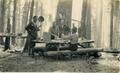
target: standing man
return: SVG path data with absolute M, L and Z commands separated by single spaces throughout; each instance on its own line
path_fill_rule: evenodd
M 35 42 L 32 41 L 37 39 L 37 31 L 39 31 L 39 28 L 38 28 L 36 23 L 38 19 L 37 15 L 36 17 L 35 15 L 32 20 L 25 28 L 27 30 L 28 36 L 28 52 L 29 56 L 32 55 L 32 48 L 33 50 L 35 46 Z

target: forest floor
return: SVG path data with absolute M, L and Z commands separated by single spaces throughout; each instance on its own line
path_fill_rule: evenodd
M 75 57 L 70 60 L 68 59 L 61 59 L 63 60 L 54 59 L 51 57 L 43 57 L 37 56 L 34 58 L 29 57 L 27 54 L 28 53 L 21 54 L 23 53 L 7 53 L 7 56 L 5 57 L 1 57 L 0 60 L 0 71 L 3 72 L 86 72 L 84 73 L 88 72 L 92 72 L 91 73 L 95 72 L 108 73 L 119 73 L 120 69 L 120 61 L 119 61 L 111 54 L 102 53 L 102 55 L 99 59 L 95 59 L 92 61 L 94 61 L 93 63 L 86 59 L 80 56 Z

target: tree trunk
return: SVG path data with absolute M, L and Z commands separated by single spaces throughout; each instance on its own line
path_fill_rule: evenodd
M 13 22 L 12 29 L 12 33 L 16 33 L 15 29 L 16 27 L 16 16 L 17 4 L 17 0 L 14 0 L 14 5 L 13 18 Z M 15 38 L 12 39 L 12 43 L 14 46 L 15 42 Z
M 31 5 L 30 15 L 29 22 L 32 20 L 34 9 L 34 0 L 32 0 Z
M 81 25 L 81 29 L 82 33 L 81 31 L 81 36 L 82 38 L 86 38 L 86 23 L 85 25 L 86 18 L 86 14 L 87 4 L 87 0 L 83 0 L 83 4 L 82 8 L 83 6 L 82 12 Z
M 10 49 L 10 37 L 9 36 L 5 38 L 5 42 L 4 51 L 5 51 L 9 49 Z M 7 27 L 6 32 L 9 33 L 10 33 L 11 29 L 10 19 L 8 17 L 7 23 Z
M 32 0 L 31 5 L 30 15 L 29 22 L 32 20 L 34 7 L 34 0 Z M 28 45 L 29 47 L 28 43 L 28 39 L 27 37 L 25 45 L 23 49 L 23 52 L 27 52 L 28 50 Z
M 22 19 L 22 32 L 25 33 L 25 26 L 27 25 L 29 12 L 30 8 L 29 10 L 30 4 L 30 2 L 25 2 L 23 14 Z M 24 38 L 21 43 L 22 43 L 22 45 L 23 47 L 25 43 L 26 45 L 25 40 Z M 23 43 L 24 43 L 24 44 L 23 45 Z M 25 47 L 24 46 L 24 48 L 25 48 Z
M 1 21 L 1 25 L 0 26 L 3 26 L 0 28 L 0 32 L 2 32 L 3 34 L 4 30 L 4 26 L 5 14 L 5 10 L 6 12 L 5 6 L 6 0 L 2 0 L 1 5 L 2 9 L 1 7 L 2 11 L 1 9 L 1 18 L 2 16 Z M 3 46 L 4 42 L 2 36 L 0 39 L 0 44 L 2 44 Z
M 22 26 L 24 34 L 25 32 L 25 26 L 26 26 L 28 22 L 28 18 L 30 9 L 29 10 L 30 6 L 30 2 L 25 2 L 23 14 L 22 21 Z
M 110 30 L 110 48 L 114 49 L 113 48 L 113 9 L 114 11 L 113 6 L 113 2 L 115 1 L 111 0 L 111 17 Z

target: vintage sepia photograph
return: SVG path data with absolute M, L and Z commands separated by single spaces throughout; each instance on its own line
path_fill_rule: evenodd
M 75 72 L 80 73 L 120 73 L 120 0 L 0 0 L 0 73 L 8 72 L 13 73 L 11 72 L 19 73 L 24 72 L 24 73 L 28 72 L 33 73 L 37 72 L 42 73 L 71 73 Z

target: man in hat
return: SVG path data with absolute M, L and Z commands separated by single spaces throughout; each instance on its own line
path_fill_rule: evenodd
M 27 30 L 28 36 L 28 54 L 31 55 L 32 55 L 32 50 L 35 46 L 35 42 L 32 41 L 37 39 L 37 31 L 39 31 L 39 27 L 38 29 L 36 22 L 37 24 L 38 17 L 36 16 L 34 16 L 32 20 L 33 21 L 29 23 L 25 28 Z

